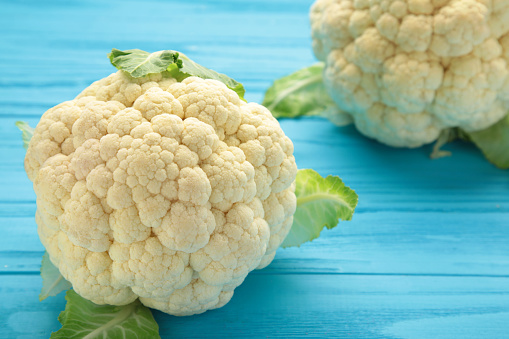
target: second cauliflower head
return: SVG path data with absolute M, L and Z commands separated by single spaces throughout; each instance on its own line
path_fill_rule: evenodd
M 416 147 L 436 140 L 443 129 L 457 126 L 468 132 L 487 128 L 505 116 L 509 109 L 509 2 L 503 0 L 317 0 L 311 10 L 311 21 L 314 51 L 317 58 L 325 62 L 324 81 L 330 95 L 339 107 L 353 116 L 357 128 L 366 135 L 393 146 Z
M 267 266 L 290 229 L 296 207 L 295 180 L 297 170 L 293 154 L 293 146 L 269 111 L 261 105 L 243 102 L 237 94 L 218 81 L 191 77 L 179 82 L 169 76 L 155 74 L 136 79 L 120 71 L 94 83 L 75 98 L 48 110 L 37 125 L 25 159 L 25 167 L 37 195 L 36 219 L 40 238 L 55 265 L 80 295 L 98 304 L 124 305 L 138 299 L 147 306 L 175 315 L 197 314 L 226 304 L 251 270 Z

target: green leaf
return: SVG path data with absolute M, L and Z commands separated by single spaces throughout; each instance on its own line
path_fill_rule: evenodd
M 318 63 L 276 80 L 273 84 L 266 92 L 262 104 L 269 109 L 275 118 L 293 118 L 301 116 L 321 116 L 327 118 L 336 125 L 343 126 L 352 123 L 352 119 L 349 114 L 341 111 L 327 93 L 324 86 L 322 76 L 324 67 L 324 63 Z
M 92 302 L 85 299 L 72 290 L 69 290 L 66 295 L 67 304 L 65 310 L 60 314 L 58 320 L 62 323 L 62 328 L 56 332 L 52 333 L 50 338 L 57 339 L 88 338 L 86 339 L 101 338 L 136 338 L 143 339 L 160 338 L 159 333 L 159 328 L 150 310 L 146 307 L 138 300 L 128 305 L 123 306 L 97 305 Z
M 41 292 L 39 296 L 39 300 L 42 301 L 48 297 L 55 296 L 61 292 L 69 289 L 72 287 L 71 283 L 66 280 L 60 273 L 57 267 L 55 267 L 51 261 L 47 252 L 45 252 L 42 259 L 41 268 L 41 276 L 43 280 L 43 286 Z
M 506 117 L 497 123 L 490 127 L 481 131 L 473 132 L 464 132 L 468 137 L 468 139 L 474 143 L 484 154 L 486 158 L 496 166 L 502 169 L 509 169 L 509 114 Z
M 170 65 L 174 64 L 179 65 L 178 60 L 179 55 L 178 52 L 165 50 L 152 53 L 150 53 L 137 49 L 122 51 L 117 49 L 113 49 L 108 55 L 111 63 L 118 69 L 126 72 L 135 78 L 139 78 L 149 74 L 160 73 L 167 70 Z
M 23 145 L 26 151 L 27 148 L 28 150 L 29 143 L 33 135 L 35 129 L 31 127 L 30 127 L 28 123 L 23 121 L 18 121 L 14 124 L 21 130 L 22 134 Z
M 225 84 L 229 88 L 237 93 L 239 97 L 243 99 L 245 94 L 245 90 L 242 84 L 229 77 L 226 75 L 207 68 L 195 62 L 190 59 L 184 54 L 180 53 L 180 60 L 182 60 L 182 67 L 178 69 L 178 73 L 175 78 L 180 81 L 190 76 L 195 76 L 199 77 L 203 79 L 210 79 L 217 80 Z M 173 70 L 176 70 L 176 67 L 173 67 Z
M 357 193 L 345 185 L 339 177 L 330 175 L 325 178 L 321 177 L 316 171 L 309 169 L 300 169 L 297 174 L 296 183 L 297 209 L 295 213 L 292 228 L 282 244 L 283 248 L 295 246 L 299 246 L 305 242 L 310 241 L 318 237 L 324 227 L 331 229 L 337 226 L 339 219 L 344 220 L 351 220 L 358 200 Z
M 238 94 L 240 98 L 244 100 L 245 90 L 242 84 L 224 74 L 209 69 L 193 61 L 185 55 L 179 52 L 171 50 L 167 50 L 151 53 L 136 49 L 123 51 L 116 49 L 112 49 L 108 56 L 113 66 L 118 69 L 126 72 L 136 79 L 150 74 L 166 72 L 179 81 L 191 76 L 196 76 L 205 79 L 210 79 L 217 80 L 223 83 Z

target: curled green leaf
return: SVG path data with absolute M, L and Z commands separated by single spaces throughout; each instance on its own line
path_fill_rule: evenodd
M 191 76 L 195 76 L 204 79 L 210 79 L 217 80 L 225 84 L 229 88 L 237 93 L 240 98 L 244 100 L 245 90 L 242 84 L 229 77 L 226 75 L 207 68 L 195 62 L 185 55 L 179 52 L 171 50 L 165 50 L 151 53 L 137 49 L 123 51 L 116 49 L 112 49 L 108 56 L 113 66 L 120 70 L 126 72 L 133 77 L 137 78 L 156 73 L 165 73 L 172 76 L 179 81 Z
M 90 301 L 83 298 L 71 289 L 66 294 L 67 303 L 64 311 L 60 314 L 58 319 L 62 325 L 61 329 L 51 334 L 51 339 L 72 339 L 85 338 L 89 339 L 98 338 L 109 338 L 128 339 L 132 338 L 145 339 L 160 338 L 159 333 L 159 328 L 150 310 L 146 307 L 138 300 L 130 304 L 123 306 L 97 305 Z
M 147 75 L 160 73 L 167 70 L 169 66 L 173 64 L 177 65 L 181 65 L 181 62 L 178 62 L 179 58 L 179 53 L 174 51 L 168 51 L 168 50 L 151 53 L 137 49 L 123 51 L 116 49 L 112 49 L 108 56 L 112 65 L 118 69 L 126 72 L 131 76 L 135 78 L 139 78 Z
M 357 193 L 345 185 L 339 177 L 330 175 L 324 178 L 315 171 L 310 169 L 300 169 L 297 174 L 296 183 L 297 209 L 294 215 L 294 220 L 290 231 L 281 246 L 284 248 L 295 246 L 299 246 L 305 242 L 318 238 L 321 232 L 324 227 L 331 229 L 337 226 L 339 220 L 351 220 L 358 200 Z
M 29 143 L 33 135 L 35 128 L 33 128 L 26 122 L 22 121 L 18 121 L 14 124 L 21 130 L 22 134 L 23 146 L 26 149 L 24 150 L 28 149 Z
M 69 289 L 72 287 L 71 283 L 66 280 L 60 273 L 57 267 L 55 267 L 51 261 L 47 252 L 45 252 L 42 259 L 41 268 L 41 276 L 43 280 L 43 286 L 39 295 L 39 300 L 42 301 L 47 298 L 51 296 L 55 296 L 61 292 Z
M 349 125 L 353 120 L 349 114 L 341 111 L 327 93 L 323 81 L 323 75 L 324 63 L 318 63 L 297 71 L 289 75 L 276 80 L 273 84 L 266 92 L 262 104 L 269 109 L 275 118 L 293 118 L 301 116 L 322 116 L 339 126 Z
M 191 76 L 195 76 L 199 77 L 203 79 L 210 79 L 217 80 L 225 84 L 229 88 L 237 93 L 239 97 L 243 99 L 245 94 L 245 90 L 242 84 L 229 77 L 226 75 L 207 68 L 195 62 L 180 52 L 180 60 L 182 60 L 182 67 L 178 68 L 178 73 L 180 73 L 180 78 L 182 79 Z M 182 81 L 178 77 L 177 80 Z

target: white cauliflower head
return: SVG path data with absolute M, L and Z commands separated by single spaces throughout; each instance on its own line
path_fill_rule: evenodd
M 487 128 L 507 114 L 509 107 L 509 2 L 500 0 L 317 0 L 310 11 L 314 52 L 317 58 L 325 62 L 324 81 L 329 94 L 339 107 L 353 116 L 357 128 L 363 133 L 384 143 L 394 146 L 416 147 L 436 140 L 442 128 L 459 127 L 469 132 Z
M 293 155 L 293 146 L 269 111 L 259 104 L 243 102 L 237 94 L 218 81 L 190 77 L 180 82 L 160 74 L 135 79 L 120 71 L 94 83 L 73 100 L 65 102 L 47 111 L 37 126 L 25 158 L 25 167 L 37 195 L 36 219 L 40 238 L 55 265 L 80 295 L 98 304 L 124 305 L 138 298 L 144 305 L 175 315 L 191 315 L 222 306 L 230 300 L 234 290 L 253 269 L 268 266 L 291 226 L 296 206 L 294 182 L 297 170 Z

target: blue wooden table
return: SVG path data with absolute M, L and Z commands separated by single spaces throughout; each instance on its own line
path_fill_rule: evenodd
M 290 337 L 411 338 L 509 338 L 509 174 L 488 164 L 472 146 L 459 142 L 448 145 L 453 157 L 434 160 L 428 159 L 429 147 L 413 150 L 391 149 L 362 137 L 352 127 L 338 128 L 321 119 L 281 120 L 282 127 L 295 144 L 295 154 L 300 168 L 312 167 L 322 174 L 338 174 L 359 193 L 359 205 L 353 220 L 323 234 L 321 238 L 298 248 L 279 250 L 275 260 L 268 268 L 251 273 L 226 307 L 193 317 L 175 317 L 154 311 L 163 338 Z M 0 236 L 0 338 L 45 338 L 60 327 L 56 317 L 66 304 L 62 294 L 39 303 L 38 296 L 41 286 L 39 271 L 43 248 L 39 241 L 34 220 L 35 196 L 23 169 L 24 151 L 14 121 L 25 120 L 35 125 L 44 111 L 60 102 L 71 99 L 92 82 L 114 72 L 105 55 L 113 47 L 121 49 L 138 48 L 150 51 L 165 49 L 180 50 L 202 64 L 226 73 L 245 84 L 248 100 L 260 102 L 264 91 L 273 79 L 315 62 L 310 47 L 308 15 L 311 0 L 177 1 L 45 1 L 0 1 Z

